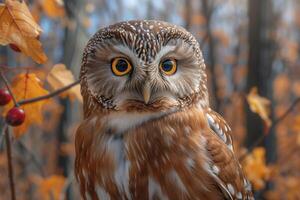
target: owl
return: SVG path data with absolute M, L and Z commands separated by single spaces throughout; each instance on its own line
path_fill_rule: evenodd
M 250 186 L 233 151 L 231 130 L 223 118 L 209 107 L 209 99 L 204 60 L 199 45 L 194 36 L 181 27 L 160 21 L 148 20 L 121 22 L 99 30 L 89 41 L 84 51 L 80 75 L 81 92 L 83 97 L 83 108 L 84 118 L 77 130 L 75 142 L 76 155 L 75 164 L 75 174 L 80 187 L 81 199 L 88 200 L 189 200 L 253 199 Z

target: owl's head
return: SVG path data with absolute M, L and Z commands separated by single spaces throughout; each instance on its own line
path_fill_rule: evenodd
M 205 64 L 197 41 L 191 34 L 181 27 L 176 26 L 165 22 L 148 20 L 141 21 L 131 21 L 118 23 L 99 30 L 89 41 L 84 51 L 80 77 L 81 79 L 82 93 L 84 100 L 84 105 L 85 117 L 95 110 L 138 111 L 163 111 L 173 108 L 184 107 L 196 103 L 204 106 L 208 104 L 206 83 Z

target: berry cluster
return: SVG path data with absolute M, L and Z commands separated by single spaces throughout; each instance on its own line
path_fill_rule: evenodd
M 25 114 L 24 110 L 18 107 L 13 107 L 7 112 L 6 117 L 6 121 L 9 125 L 13 126 L 17 126 L 21 125 L 24 122 L 25 118 Z M 7 104 L 12 100 L 12 96 L 11 95 L 7 89 L 0 89 L 0 106 L 3 106 Z

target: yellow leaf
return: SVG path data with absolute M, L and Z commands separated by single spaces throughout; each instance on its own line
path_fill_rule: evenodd
M 16 100 L 19 101 L 24 99 L 33 98 L 40 96 L 45 95 L 49 92 L 43 88 L 40 81 L 34 73 L 24 74 L 25 73 L 21 74 L 20 74 L 15 77 L 12 83 L 12 91 L 15 96 Z M 26 104 L 21 106 L 22 110 L 23 108 L 25 112 L 25 120 L 23 124 L 19 126 L 14 128 L 14 133 L 16 137 L 20 137 L 28 128 L 30 126 L 33 124 L 41 125 L 43 118 L 42 112 L 42 108 L 47 101 L 48 100 L 42 100 L 34 103 Z M 14 106 L 12 100 L 9 104 L 4 107 L 3 114 L 5 116 L 8 111 L 8 110 Z
M 38 187 L 38 191 L 39 199 L 46 200 L 60 200 L 61 198 L 62 193 L 66 180 L 64 176 L 57 175 L 53 175 L 47 178 L 43 178 L 38 176 L 32 176 L 31 178 L 35 183 Z
M 68 85 L 69 85 L 75 81 L 74 77 L 71 71 L 67 69 L 65 65 L 63 64 L 57 64 L 53 66 L 53 67 L 49 74 L 48 73 L 47 80 L 48 82 L 54 90 L 56 90 Z M 79 84 L 75 86 L 63 93 L 64 96 L 69 96 L 72 100 L 75 96 L 81 103 L 82 101 L 82 97 L 80 92 L 80 88 Z
M 38 63 L 44 63 L 47 59 L 47 57 L 42 50 L 42 46 L 39 40 L 37 39 L 42 31 L 38 24 L 34 20 L 25 2 L 25 1 L 20 2 L 17 0 L 6 0 L 4 4 L 0 4 L 0 44 L 4 45 L 11 44 L 17 45 L 20 50 L 25 54 L 33 59 Z
M 269 117 L 270 111 L 270 105 L 271 101 L 266 98 L 259 96 L 256 87 L 255 87 L 251 89 L 249 94 L 247 96 L 247 100 L 250 106 L 250 110 L 255 113 L 256 113 L 262 118 L 268 128 L 269 127 L 272 125 L 272 122 Z
M 265 184 L 265 181 L 269 179 L 270 175 L 270 169 L 266 166 L 265 155 L 265 149 L 261 147 L 256 147 L 251 154 L 247 156 L 243 162 L 243 167 L 246 174 L 248 178 L 252 183 L 255 189 L 258 190 L 264 188 Z
M 65 15 L 64 8 L 64 2 L 61 0 L 43 0 L 42 7 L 46 15 L 52 18 L 64 17 L 63 16 Z

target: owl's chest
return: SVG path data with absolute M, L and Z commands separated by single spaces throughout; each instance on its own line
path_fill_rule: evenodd
M 201 137 L 202 124 L 197 117 L 192 123 L 187 113 L 176 116 L 164 117 L 150 120 L 143 118 L 139 124 L 133 124 L 117 126 L 117 121 L 106 123 L 107 127 L 113 125 L 116 132 L 95 135 L 87 152 L 95 152 L 88 155 L 87 169 L 83 169 L 84 182 L 88 185 L 92 181 L 94 192 L 100 199 L 110 199 L 107 197 L 118 199 L 179 199 L 187 199 L 192 195 L 193 187 L 198 185 L 194 192 L 198 193 L 201 189 L 200 185 L 204 185 L 205 176 L 201 167 L 205 161 L 205 138 Z M 129 130 L 122 132 L 123 128 L 131 126 Z M 194 177 L 196 185 L 191 181 Z

